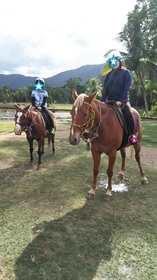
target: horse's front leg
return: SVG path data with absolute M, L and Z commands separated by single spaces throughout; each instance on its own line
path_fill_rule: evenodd
M 44 140 L 43 142 L 41 152 L 42 155 L 44 155 Z
M 121 167 L 121 171 L 120 169 L 118 176 L 119 174 L 119 179 L 122 180 L 124 179 L 125 166 L 126 154 L 126 150 L 127 149 L 123 148 L 120 150 L 122 160 Z
M 116 158 L 116 152 L 117 152 L 116 150 L 112 150 L 108 155 L 108 170 L 107 168 L 108 181 L 107 190 L 105 196 L 106 194 L 105 198 L 110 199 L 112 195 L 111 190 L 112 192 L 112 179 L 114 166 Z
M 30 157 L 30 163 L 34 162 L 33 161 L 33 139 L 28 138 L 30 139 L 27 138 L 28 143 L 29 143 Z
M 100 161 L 101 157 L 101 153 L 94 150 L 91 150 L 93 159 L 93 173 L 92 186 L 86 197 L 88 199 L 93 199 L 95 194 L 95 192 L 97 181 L 97 177 L 99 170 Z

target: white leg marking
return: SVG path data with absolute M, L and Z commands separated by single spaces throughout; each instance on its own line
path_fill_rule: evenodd
M 91 190 L 87 193 L 94 194 L 95 194 L 95 191 L 93 189 L 89 189 Z
M 108 189 L 105 195 L 112 196 L 110 189 L 109 191 Z

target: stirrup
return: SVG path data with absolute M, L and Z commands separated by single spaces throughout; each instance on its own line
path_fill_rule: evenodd
M 134 145 L 138 143 L 138 141 L 135 135 L 130 135 L 129 138 L 129 143 L 130 145 Z

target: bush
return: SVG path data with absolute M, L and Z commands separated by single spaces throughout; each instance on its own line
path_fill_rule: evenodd
M 155 103 L 155 105 L 151 107 L 150 113 L 150 117 L 157 117 L 157 103 Z

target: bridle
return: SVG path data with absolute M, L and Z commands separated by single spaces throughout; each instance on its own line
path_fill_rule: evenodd
M 84 123 L 79 125 L 80 124 L 76 124 L 74 123 L 70 125 L 72 126 L 80 128 L 81 131 L 81 128 L 85 126 L 85 130 L 88 129 L 89 129 L 89 130 L 93 128 L 94 124 L 95 117 L 95 113 L 93 109 L 92 105 L 86 102 L 83 102 L 83 104 L 85 104 L 89 106 L 90 108 L 89 114 L 89 118 L 87 122 Z M 91 121 L 91 125 L 89 128 L 88 126 Z
M 30 114 L 27 112 L 25 116 L 26 117 L 26 121 L 24 125 L 23 125 L 19 122 L 15 121 L 15 125 L 18 124 L 21 126 L 22 131 L 29 131 L 30 135 L 31 135 L 32 128 L 35 124 L 36 121 L 38 117 L 38 113 L 37 115 L 35 119 L 36 120 L 32 120 Z
M 95 117 L 95 113 L 93 109 L 92 105 L 86 102 L 83 102 L 83 104 L 85 104 L 89 106 L 90 108 L 90 112 L 88 121 L 83 124 L 79 125 L 80 124 L 74 124 L 76 123 L 71 124 L 71 126 L 76 127 L 78 127 L 81 131 L 82 134 L 81 135 L 83 139 L 84 140 L 85 140 L 83 136 L 83 132 L 84 133 L 81 128 L 85 126 L 85 130 L 83 131 L 87 130 L 91 130 L 90 131 L 93 135 L 91 139 L 90 140 L 91 143 L 93 139 L 98 137 L 98 131 L 101 125 L 103 125 L 107 120 L 108 119 L 112 117 L 110 116 L 109 116 L 106 118 L 102 120 L 102 113 L 101 109 L 102 111 L 100 104 L 99 105 L 99 115 L 100 117 L 97 125 L 95 126 L 97 127 L 93 127 L 94 125 Z M 91 126 L 88 127 L 88 126 L 91 121 Z M 115 112 L 113 109 L 113 114 L 115 114 Z

